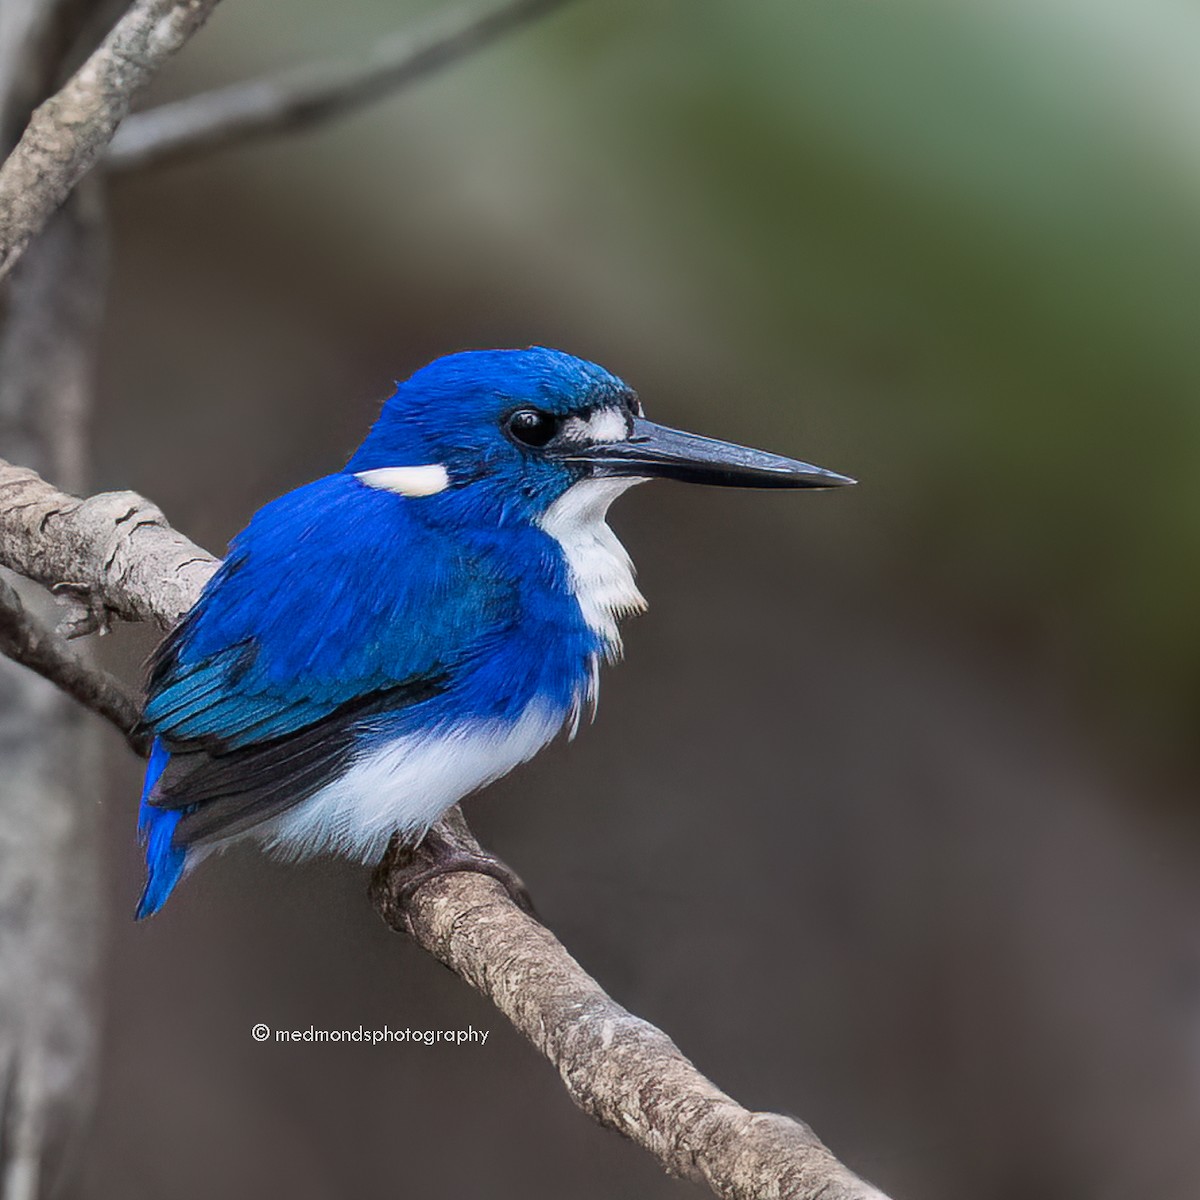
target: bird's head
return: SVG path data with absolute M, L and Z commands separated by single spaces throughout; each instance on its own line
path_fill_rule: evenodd
M 486 350 L 457 353 L 440 358 L 399 384 L 370 433 L 345 468 L 367 484 L 416 498 L 460 499 L 480 514 L 536 521 L 577 484 L 607 501 L 633 483 L 657 476 L 718 485 L 764 488 L 826 488 L 854 482 L 844 476 L 802 462 L 667 428 L 646 420 L 636 394 L 618 378 L 597 365 L 549 348 Z

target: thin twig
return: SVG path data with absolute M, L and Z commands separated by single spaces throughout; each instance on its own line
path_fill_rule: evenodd
M 145 755 L 146 740 L 136 732 L 139 715 L 138 707 L 121 682 L 107 672 L 86 662 L 71 650 L 63 639 L 26 609 L 16 591 L 4 580 L 0 578 L 0 653 L 29 668 L 56 685 L 86 707 L 112 723 L 122 733 L 136 754 Z
M 18 144 L 0 168 L 0 279 L 7 275 L 31 239 L 35 237 L 106 148 L 135 95 L 204 22 L 218 0 L 136 0 L 104 40 L 58 93 L 36 109 Z
M 573 1100 L 596 1120 L 642 1144 L 669 1172 L 704 1182 L 726 1200 L 882 1200 L 887 1197 L 844 1167 L 804 1124 L 776 1114 L 751 1112 L 736 1103 L 697 1071 L 662 1031 L 622 1009 L 590 978 L 549 931 L 522 911 L 495 880 L 468 871 L 436 876 L 418 888 L 405 885 L 424 866 L 421 847 L 411 850 L 394 841 L 375 875 L 371 894 L 382 916 L 486 996 L 556 1066 Z M 31 473 L 0 464 L 0 563 L 19 570 L 32 565 L 40 582 L 51 582 L 50 563 L 62 579 L 85 578 L 108 609 L 169 622 L 178 617 L 184 597 L 193 603 L 216 562 L 181 580 L 178 547 L 187 543 L 157 515 L 152 536 L 134 541 L 113 526 L 120 509 L 100 497 L 70 501 Z M 479 850 L 456 809 L 438 824 L 440 839 Z M 126 543 L 111 564 L 103 552 L 115 540 Z M 5 490 L 5 473 L 19 485 Z
M 366 105 L 488 45 L 497 38 L 563 5 L 567 0 L 511 0 L 488 10 L 462 9 L 441 17 L 421 31 L 397 33 L 378 41 L 362 60 L 317 63 L 287 70 L 275 76 L 226 87 L 130 116 L 114 138 L 104 164 L 111 170 L 130 170 L 237 145 L 254 139 L 299 131 Z

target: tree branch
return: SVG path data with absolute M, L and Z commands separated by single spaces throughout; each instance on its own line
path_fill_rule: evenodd
M 36 236 L 105 149 L 136 94 L 203 23 L 218 0 L 136 0 L 103 41 L 58 93 L 36 109 L 18 144 L 0 168 L 0 279 L 7 275 L 31 239 Z
M 466 871 L 435 877 L 413 891 L 404 884 L 425 865 L 421 848 L 411 849 L 394 840 L 373 878 L 372 898 L 388 925 L 404 932 L 490 1000 L 558 1070 L 573 1100 L 598 1122 L 629 1137 L 652 1153 L 668 1172 L 703 1182 L 726 1200 L 886 1200 L 885 1196 L 844 1167 L 805 1125 L 780 1115 L 747 1111 L 700 1074 L 664 1033 L 620 1007 L 590 978 L 549 931 L 519 909 L 496 880 Z M 80 500 L 63 495 L 30 472 L 0 462 L 0 564 L 45 583 L 81 579 L 108 611 L 169 625 L 194 601 L 217 562 L 169 528 L 158 509 L 128 492 Z M 468 850 L 479 848 L 456 809 L 438 824 L 443 837 Z
M 116 134 L 105 161 L 111 171 L 139 168 L 232 146 L 263 137 L 300 131 L 368 104 L 482 48 L 503 35 L 563 5 L 567 0 L 509 0 L 489 10 L 463 9 L 437 19 L 422 31 L 398 33 L 378 41 L 362 60 L 316 63 L 288 70 L 277 75 L 219 89 L 132 115 Z
M 83 500 L 57 490 L 34 472 L 0 460 L 0 564 L 49 588 L 74 594 L 90 609 L 95 621 L 102 623 L 108 613 L 130 621 L 152 620 L 165 630 L 190 608 L 207 580 L 220 562 L 169 526 L 159 508 L 132 491 L 101 493 Z
M 436 876 L 400 904 L 406 876 L 425 867 L 420 846 L 415 851 L 394 838 L 373 879 L 372 899 L 390 927 L 410 934 L 420 945 L 492 1002 L 558 1070 L 573 1101 L 597 1122 L 633 1140 L 654 1155 L 669 1173 L 705 1183 L 719 1196 L 735 1200 L 818 1200 L 887 1200 L 881 1192 L 859 1179 L 835 1158 L 806 1125 L 777 1114 L 749 1112 L 702 1075 L 664 1032 L 620 1006 L 584 971 L 552 933 L 514 904 L 501 884 L 485 874 L 464 873 Z M 482 852 L 456 807 L 443 820 L 440 831 L 466 852 Z
M 86 662 L 72 651 L 61 637 L 43 624 L 25 608 L 17 592 L 4 580 L 0 578 L 0 653 L 29 668 L 56 685 L 83 705 L 111 722 L 124 736 L 136 753 L 144 755 L 146 750 L 145 740 L 135 733 L 139 717 L 138 707 L 119 680 L 105 671 Z

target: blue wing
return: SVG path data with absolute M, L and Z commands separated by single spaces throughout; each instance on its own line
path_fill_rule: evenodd
M 341 473 L 314 482 L 264 507 L 231 546 L 229 555 L 199 601 L 161 647 L 152 664 L 144 721 L 169 747 L 226 751 L 275 739 L 311 725 L 361 697 L 451 673 L 482 640 L 506 628 L 517 616 L 517 597 L 485 560 L 414 519 L 406 499 L 364 485 Z
M 483 556 L 415 518 L 408 501 L 339 473 L 297 490 L 264 507 L 231 545 L 229 555 L 195 606 L 162 645 L 152 661 L 144 723 L 157 739 L 143 799 L 141 824 L 151 871 L 145 911 L 156 909 L 180 875 L 185 846 L 237 833 L 312 795 L 347 764 L 362 719 L 427 699 L 452 684 L 457 671 L 517 620 L 517 595 Z

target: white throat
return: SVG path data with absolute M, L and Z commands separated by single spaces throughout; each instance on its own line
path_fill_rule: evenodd
M 567 562 L 573 591 L 587 624 L 605 641 L 609 658 L 615 658 L 622 652 L 618 621 L 622 618 L 645 610 L 646 602 L 636 586 L 634 568 L 628 553 L 607 524 L 605 518 L 611 502 L 641 479 L 623 477 L 617 478 L 583 479 L 571 486 L 546 512 L 539 521 L 540 527 L 560 544 Z

